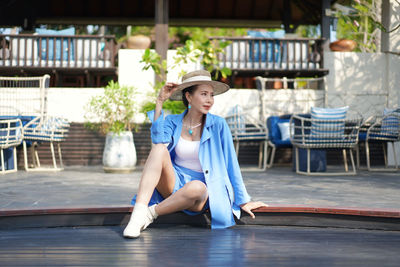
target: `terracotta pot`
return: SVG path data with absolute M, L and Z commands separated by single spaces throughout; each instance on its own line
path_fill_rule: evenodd
M 283 84 L 281 80 L 277 80 L 273 82 L 273 89 L 281 89 L 283 88 Z
M 234 88 L 243 88 L 244 84 L 244 78 L 242 77 L 235 77 L 234 82 Z
M 354 40 L 342 39 L 341 39 L 331 43 L 330 44 L 329 46 L 331 50 L 332 51 L 349 52 L 354 50 L 356 48 L 357 44 Z
M 133 36 L 129 36 L 127 40 L 127 48 L 130 49 L 145 49 L 150 48 L 151 42 L 151 41 L 150 37 L 142 35 L 135 35 Z
M 256 88 L 255 79 L 256 78 L 250 77 L 246 77 L 244 81 L 244 87 L 247 88 Z

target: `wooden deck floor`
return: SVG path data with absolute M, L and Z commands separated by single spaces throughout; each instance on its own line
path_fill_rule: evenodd
M 45 228 L 10 230 L 0 230 L 0 266 L 153 266 L 398 266 L 400 246 L 400 231 L 386 231 L 305 227 L 237 226 L 231 229 L 217 230 L 186 226 L 173 226 L 153 227 L 144 231 L 139 239 L 123 239 L 121 226 L 102 227 L 81 227 Z

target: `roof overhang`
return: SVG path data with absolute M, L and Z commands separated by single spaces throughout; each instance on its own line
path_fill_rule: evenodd
M 168 3 L 169 25 L 174 26 L 250 27 L 279 27 L 283 24 L 304 25 L 317 25 L 321 23 L 322 4 L 323 0 L 192 0 L 188 1 L 180 0 L 163 0 Z M 106 25 L 154 25 L 156 0 L 39 0 L 35 1 L 27 0 L 2 0 L 0 4 L 0 26 L 26 26 L 40 24 L 50 24 L 87 25 L 91 24 Z

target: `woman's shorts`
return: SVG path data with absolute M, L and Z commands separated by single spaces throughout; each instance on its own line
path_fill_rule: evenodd
M 175 164 L 173 162 L 173 166 L 175 174 L 175 184 L 172 195 L 173 194 L 180 189 L 187 183 L 191 181 L 197 180 L 202 182 L 206 185 L 205 179 L 203 173 L 194 171 Z M 155 189 L 149 203 L 149 206 L 160 203 L 164 200 L 163 196 Z M 209 204 L 208 199 L 202 211 L 198 212 L 194 212 L 189 210 L 183 210 L 186 214 L 191 215 L 197 215 L 202 213 L 209 208 Z M 134 205 L 136 201 L 136 194 L 130 204 Z

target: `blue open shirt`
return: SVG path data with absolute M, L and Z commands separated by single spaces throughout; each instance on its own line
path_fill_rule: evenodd
M 236 154 L 234 148 L 231 132 L 225 120 L 218 116 L 208 113 L 206 119 L 200 142 L 199 154 L 199 158 L 204 174 L 209 196 L 209 203 L 211 215 L 211 227 L 214 229 L 229 227 L 235 225 L 233 214 L 240 219 L 240 205 L 249 202 L 250 198 L 244 185 Z M 182 125 L 183 118 L 187 111 L 177 115 L 169 115 L 164 118 L 163 110 L 158 120 L 154 121 L 154 111 L 149 111 L 148 116 L 152 122 L 151 131 L 151 136 L 152 142 L 156 144 L 163 143 L 168 143 L 168 149 L 170 153 L 172 162 L 175 158 L 175 147 L 181 135 Z

